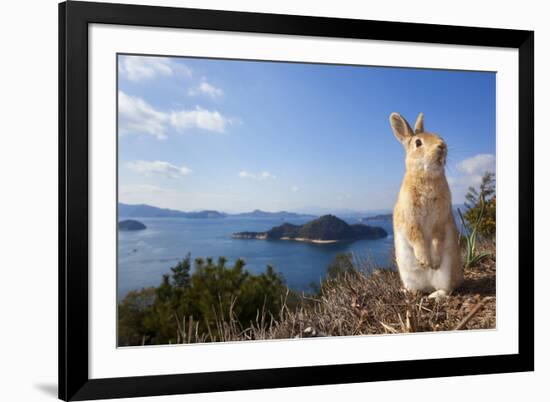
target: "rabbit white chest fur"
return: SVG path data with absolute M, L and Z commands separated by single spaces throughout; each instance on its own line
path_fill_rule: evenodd
M 446 144 L 438 135 L 423 132 L 423 114 L 418 117 L 414 133 L 402 116 L 395 113 L 389 118 L 395 135 L 404 146 L 407 153 L 406 164 L 407 168 L 395 208 L 393 218 L 396 261 L 404 287 L 412 291 L 433 291 L 431 297 L 441 297 L 452 291 L 462 280 L 462 266 L 457 231 L 451 208 L 451 196 L 444 169 L 446 154 Z
M 421 216 L 408 209 L 406 202 L 397 203 L 394 213 L 394 236 L 396 260 L 401 278 L 404 285 L 407 290 L 429 292 L 436 291 L 435 296 L 452 291 L 460 282 L 462 278 L 461 262 L 458 247 L 458 234 L 449 208 L 447 213 L 448 218 L 444 218 L 436 208 L 428 208 L 425 214 Z M 421 251 L 415 251 L 418 242 L 414 228 L 416 225 L 419 231 L 420 242 L 424 244 L 426 249 L 424 258 Z M 402 192 L 400 198 L 404 197 Z

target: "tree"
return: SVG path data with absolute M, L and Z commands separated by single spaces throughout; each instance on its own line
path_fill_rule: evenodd
M 216 261 L 212 258 L 198 258 L 194 260 L 193 269 L 191 274 L 191 257 L 189 253 L 185 258 L 170 269 L 171 274 L 164 274 L 158 287 L 136 292 L 130 292 L 119 304 L 119 345 L 163 344 L 181 342 L 178 330 L 179 324 L 190 318 L 196 326 L 201 339 L 219 340 L 219 324 L 231 320 L 244 328 L 257 319 L 259 311 L 278 319 L 281 310 L 283 299 L 287 296 L 288 290 L 282 277 L 269 265 L 264 273 L 252 274 L 245 270 L 245 260 L 239 259 L 231 266 L 227 266 L 227 258 L 221 257 Z
M 186 254 L 188 255 L 174 267 L 171 268 L 172 276 L 172 280 L 175 287 L 180 288 L 184 288 L 189 285 L 190 273 L 190 254 Z
M 482 178 L 479 190 L 471 187 L 466 195 L 466 200 L 465 205 L 467 209 L 464 215 L 465 220 L 470 228 L 470 229 L 477 225 L 477 233 L 483 237 L 488 238 L 494 237 L 496 230 L 496 202 L 495 179 L 495 174 L 487 171 Z M 482 217 L 479 216 L 482 211 Z
M 145 318 L 155 301 L 155 288 L 145 288 L 141 290 L 129 292 L 123 300 L 119 303 L 118 310 L 118 346 L 139 345 L 147 343 L 150 339 L 152 334 L 148 330 L 145 324 Z

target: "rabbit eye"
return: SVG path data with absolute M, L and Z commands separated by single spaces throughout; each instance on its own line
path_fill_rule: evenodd
M 418 147 L 422 146 L 422 141 L 420 139 L 416 139 L 415 143 L 416 147 Z

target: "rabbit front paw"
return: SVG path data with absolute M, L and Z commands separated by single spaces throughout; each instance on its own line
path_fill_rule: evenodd
M 431 268 L 435 270 L 439 269 L 439 268 L 441 264 L 441 258 L 432 258 L 432 263 Z
M 419 264 L 422 268 L 430 268 L 432 267 L 432 263 L 429 258 L 425 255 L 417 255 L 416 258 Z

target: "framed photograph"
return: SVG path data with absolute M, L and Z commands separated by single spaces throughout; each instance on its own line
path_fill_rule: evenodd
M 527 31 L 69 1 L 59 5 L 59 236 L 59 397 L 65 401 L 527 371 L 534 370 L 534 180 L 534 32 Z

